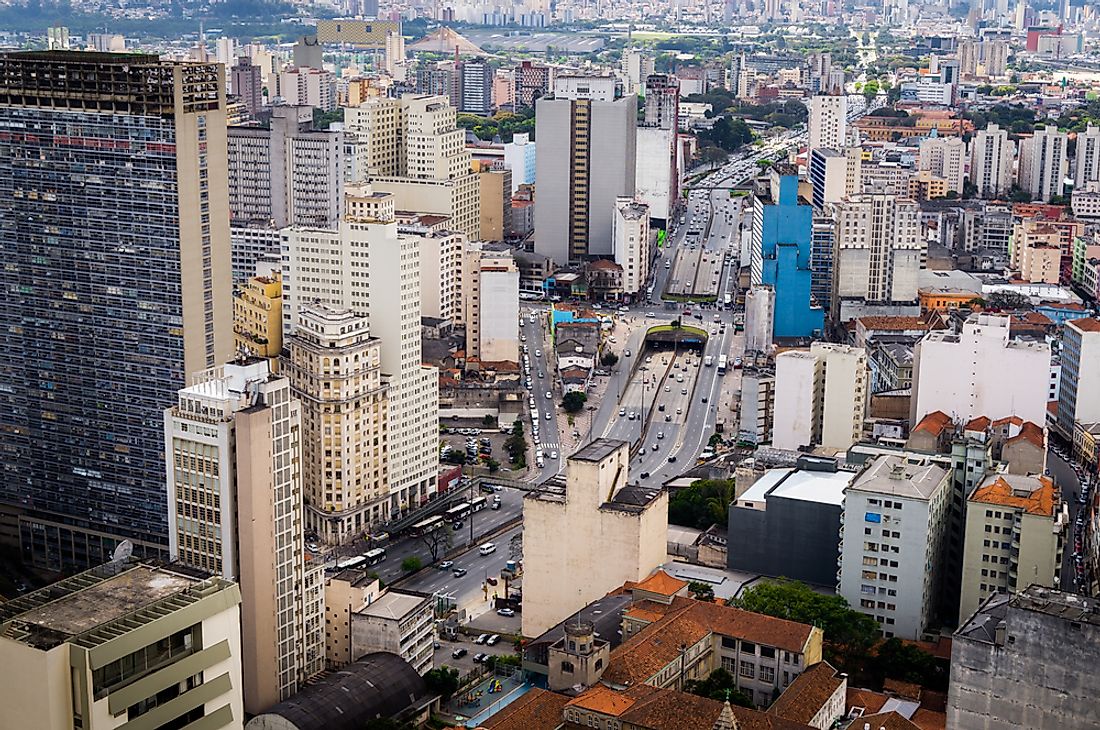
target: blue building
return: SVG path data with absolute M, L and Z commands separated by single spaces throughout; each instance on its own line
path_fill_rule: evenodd
M 811 263 L 813 220 L 813 207 L 799 198 L 798 191 L 799 182 L 796 169 L 788 164 L 774 167 L 769 180 L 758 180 L 755 187 L 753 227 L 752 283 L 772 286 L 776 293 L 773 337 L 778 338 L 801 338 L 820 333 L 824 325 L 824 310 L 811 297 L 813 278 Z

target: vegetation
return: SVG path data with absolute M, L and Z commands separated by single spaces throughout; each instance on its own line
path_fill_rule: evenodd
M 516 419 L 513 424 L 512 430 L 510 436 L 505 442 L 504 447 L 508 453 L 512 464 L 515 468 L 521 469 L 526 467 L 526 460 L 527 444 L 524 434 L 524 427 L 521 420 Z
M 496 426 L 497 422 L 497 418 L 490 414 L 484 414 L 482 421 L 483 425 L 487 427 L 491 427 Z
M 457 114 L 457 127 L 471 130 L 480 140 L 490 141 L 499 136 L 502 142 L 506 143 L 511 142 L 514 134 L 519 133 L 528 133 L 534 140 L 535 128 L 535 114 L 533 109 L 522 109 L 515 112 L 501 111 L 490 117 L 482 117 L 471 114 Z
M 402 561 L 401 566 L 402 570 L 409 573 L 415 572 L 421 569 L 423 564 L 420 558 L 416 556 L 409 556 Z
M 338 108 L 335 110 L 327 112 L 315 108 L 313 111 L 313 123 L 316 129 L 328 129 L 332 123 L 342 123 L 344 119 L 343 108 Z
M 459 685 L 459 674 L 458 670 L 447 666 L 443 666 L 431 670 L 424 675 L 424 680 L 428 688 L 431 693 L 440 695 L 445 700 L 449 699 L 457 690 Z
M 602 355 L 600 361 L 603 366 L 608 367 L 614 366 L 619 361 L 619 357 L 615 352 L 608 350 Z
M 504 655 L 491 655 L 485 660 L 485 665 L 488 669 L 492 670 L 498 667 L 511 667 L 518 668 L 522 665 L 519 654 L 506 654 Z
M 749 708 L 755 707 L 751 696 L 737 688 L 735 679 L 732 674 L 720 667 L 713 671 L 703 680 L 688 680 L 684 685 L 684 691 L 700 696 L 719 701 L 724 701 L 728 698 L 731 704 Z
M 995 124 L 1015 135 L 1030 134 L 1035 128 L 1035 113 L 1031 108 L 1009 104 L 998 104 L 989 108 L 967 112 L 964 117 L 972 121 L 977 129 L 982 129 L 991 124 Z
M 587 400 L 587 396 L 584 392 L 576 391 L 572 391 L 565 394 L 561 404 L 563 408 L 567 413 L 574 414 L 579 413 L 584 407 Z
M 698 136 L 701 144 L 705 146 L 714 146 L 726 152 L 733 152 L 745 144 L 751 143 L 754 137 L 751 130 L 743 119 L 734 119 L 724 116 L 717 119 L 711 128 L 700 130 Z
M 688 590 L 696 600 L 712 602 L 715 597 L 713 588 L 710 584 L 700 581 L 690 581 L 688 585 Z
M 486 459 L 486 465 L 488 469 L 489 473 L 496 473 L 500 468 L 500 462 L 492 458 Z
M 679 491 L 669 501 L 669 521 L 675 524 L 705 530 L 714 524 L 725 525 L 728 520 L 728 508 L 734 497 L 734 482 L 730 480 L 698 480 L 687 488 Z

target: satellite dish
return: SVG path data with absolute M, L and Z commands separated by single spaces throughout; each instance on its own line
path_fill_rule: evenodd
M 112 556 L 112 562 L 122 562 L 132 557 L 134 545 L 130 540 L 124 540 L 115 547 Z

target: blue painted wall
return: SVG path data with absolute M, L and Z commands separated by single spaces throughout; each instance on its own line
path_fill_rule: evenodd
M 798 199 L 798 177 L 791 175 L 780 177 L 779 200 L 764 207 L 762 234 L 762 283 L 773 287 L 776 294 L 773 336 L 779 338 L 809 337 L 824 328 L 824 311 L 818 307 L 811 307 L 811 245 L 813 208 L 809 205 L 800 205 Z

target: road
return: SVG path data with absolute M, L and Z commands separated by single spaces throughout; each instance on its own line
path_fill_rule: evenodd
M 561 389 L 556 374 L 556 363 L 548 331 L 548 309 L 536 306 L 527 306 L 521 310 L 525 315 L 521 329 L 522 345 L 526 345 L 530 366 L 523 365 L 525 378 L 530 377 L 532 384 L 528 391 L 528 407 L 524 410 L 530 415 L 530 398 L 534 400 L 538 415 L 538 440 L 534 438 L 533 422 L 528 432 L 528 440 L 532 447 L 528 455 L 528 462 L 534 481 L 541 482 L 562 469 L 564 456 L 561 452 L 561 441 L 555 416 L 561 394 Z M 544 465 L 541 469 L 536 467 L 535 457 L 536 449 L 543 450 Z M 551 456 L 552 452 L 558 452 L 557 459 Z M 545 419 L 547 414 L 551 415 L 550 420 Z

